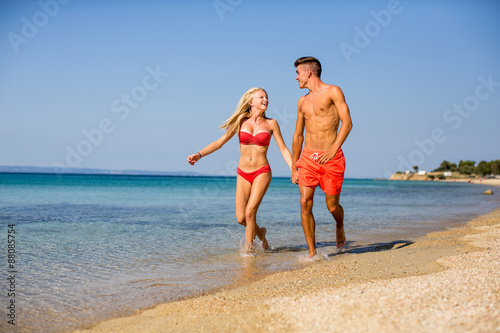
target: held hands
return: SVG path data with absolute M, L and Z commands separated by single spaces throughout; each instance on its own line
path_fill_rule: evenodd
M 189 156 L 188 155 L 187 161 L 192 165 L 193 165 L 198 161 L 201 159 L 201 155 L 198 151 L 197 153 L 193 154 Z
M 292 169 L 291 180 L 292 183 L 297 184 L 298 184 L 298 176 L 299 170 L 297 168 L 293 168 L 295 169 Z

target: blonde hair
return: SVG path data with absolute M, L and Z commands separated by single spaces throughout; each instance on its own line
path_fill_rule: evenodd
M 263 88 L 255 87 L 250 89 L 241 97 L 236 109 L 232 115 L 219 127 L 222 129 L 224 129 L 232 133 L 239 133 L 242 120 L 251 116 L 251 108 L 250 104 L 255 94 L 259 91 L 263 91 L 267 97 L 267 92 Z

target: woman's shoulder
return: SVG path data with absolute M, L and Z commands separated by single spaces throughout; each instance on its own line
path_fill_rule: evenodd
M 276 124 L 277 124 L 277 123 L 276 119 L 272 118 L 270 118 L 266 117 L 266 120 L 267 124 L 271 125 Z
M 274 132 L 277 128 L 278 130 L 279 126 L 277 120 L 273 118 L 270 118 L 266 119 L 268 125 L 271 132 Z
M 277 126 L 278 124 L 277 120 L 273 118 L 268 118 L 267 120 L 269 125 L 272 126 Z

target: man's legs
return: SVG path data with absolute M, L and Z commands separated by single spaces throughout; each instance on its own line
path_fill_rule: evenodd
M 344 212 L 343 208 L 339 203 L 340 194 L 334 195 L 329 195 L 325 194 L 326 202 L 328 210 L 329 210 L 336 222 L 336 245 L 338 249 L 342 248 L 345 245 L 346 241 L 343 222 L 344 218 Z
M 309 256 L 310 258 L 316 255 L 315 234 L 315 222 L 312 210 L 313 206 L 313 200 L 315 189 L 314 187 L 304 187 L 299 187 L 301 195 L 301 219 L 305 237 L 309 250 Z

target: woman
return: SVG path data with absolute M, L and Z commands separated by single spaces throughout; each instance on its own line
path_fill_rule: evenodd
M 258 226 L 256 220 L 257 211 L 264 196 L 270 184 L 272 176 L 271 171 L 267 157 L 267 153 L 271 137 L 273 136 L 289 168 L 291 167 L 291 155 L 282 137 L 277 121 L 266 117 L 265 112 L 268 106 L 268 96 L 265 90 L 261 88 L 251 88 L 241 98 L 233 115 L 220 126 L 227 131 L 221 137 L 198 152 L 189 156 L 187 160 L 192 165 L 202 158 L 218 150 L 236 134 L 239 138 L 240 148 L 240 158 L 237 170 L 236 201 L 236 216 L 238 223 L 246 227 L 245 238 L 246 242 L 245 250 L 250 253 L 256 235 L 262 242 L 262 247 L 267 250 L 269 246 L 266 237 L 266 229 Z

